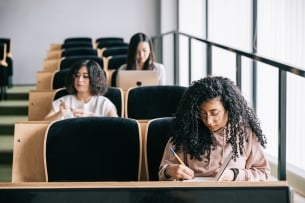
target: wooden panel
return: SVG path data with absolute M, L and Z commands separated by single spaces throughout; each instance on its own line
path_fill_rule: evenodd
M 60 61 L 62 60 L 58 59 L 45 59 L 43 63 L 43 71 L 50 72 L 54 72 L 58 70 L 59 70 Z
M 55 91 L 56 90 L 33 90 L 29 91 L 29 99 L 28 116 L 28 120 L 31 121 L 41 121 L 47 114 L 50 110 L 52 105 L 51 106 L 52 103 Z
M 141 131 L 142 143 L 142 153 L 143 157 L 142 155 L 141 167 L 141 171 L 140 180 L 148 180 L 148 178 L 146 166 L 145 155 L 145 151 L 144 151 L 146 147 L 143 146 L 146 144 L 146 140 L 145 135 L 146 137 L 146 132 L 147 124 L 149 120 L 138 120 L 138 121 L 140 124 Z
M 114 189 L 133 188 L 169 188 L 173 189 L 178 187 L 187 188 L 191 187 L 192 188 L 226 188 L 243 187 L 251 189 L 257 187 L 266 187 L 264 188 L 273 187 L 289 187 L 288 181 L 260 181 L 254 182 L 246 181 L 236 182 L 228 181 L 220 182 L 216 181 L 200 182 L 195 182 L 173 181 L 130 181 L 124 182 L 126 181 L 115 182 L 117 181 L 110 182 L 104 181 L 106 182 L 31 182 L 9 183 L 0 183 L 0 188 L 3 189 L 15 188 L 16 189 L 25 188 L 23 189 L 38 188 L 40 189 L 45 188 L 53 188 L 57 189 L 62 188 L 110 188 Z
M 61 58 L 62 50 L 61 49 L 58 49 L 54 50 L 49 50 L 47 53 L 47 59 L 60 59 Z
M 51 43 L 49 49 L 49 51 L 60 50 L 62 46 L 62 44 L 58 43 Z
M 37 83 L 36 84 L 36 89 L 40 90 L 43 89 L 52 90 L 53 86 L 52 88 L 52 83 L 54 72 L 40 71 L 39 70 L 36 74 Z
M 45 182 L 45 174 L 43 160 L 43 150 L 45 133 L 48 126 L 50 122 L 34 121 L 30 122 L 18 122 L 15 124 L 14 139 L 13 161 L 12 174 L 12 182 Z

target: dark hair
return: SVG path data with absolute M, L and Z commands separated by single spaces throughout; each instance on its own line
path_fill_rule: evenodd
M 209 160 L 211 151 L 215 146 L 215 141 L 213 138 L 212 133 L 203 123 L 199 116 L 199 106 L 204 102 L 206 102 L 214 98 L 219 98 L 225 109 L 228 113 L 228 122 L 226 131 L 230 136 L 226 137 L 226 142 L 232 144 L 233 154 L 234 158 L 238 157 L 238 151 L 242 156 L 243 152 L 244 141 L 248 142 L 248 137 L 246 137 L 246 129 L 249 128 L 255 133 L 261 145 L 265 148 L 267 142 L 255 113 L 247 104 L 239 89 L 230 79 L 216 76 L 214 77 L 208 77 L 192 82 L 191 86 L 186 91 L 181 100 L 176 113 L 174 121 L 174 129 L 172 142 L 176 147 L 177 152 L 182 150 L 191 155 L 191 158 L 195 158 L 201 160 L 200 156 L 207 152 L 208 158 Z
M 85 66 L 87 69 L 89 77 L 89 81 L 90 91 L 91 95 L 103 95 L 107 90 L 107 83 L 106 74 L 105 72 L 96 61 L 92 60 L 81 60 L 74 63 L 69 70 L 69 71 L 66 78 L 66 86 L 67 90 L 70 94 L 74 94 L 78 93 L 74 86 L 74 82 L 80 68 Z
M 132 70 L 137 69 L 136 64 L 136 59 L 137 49 L 140 42 L 146 42 L 149 44 L 150 50 L 150 54 L 148 59 L 144 64 L 143 70 L 151 70 L 155 68 L 154 65 L 155 57 L 153 49 L 152 41 L 150 39 L 146 34 L 142 33 L 135 33 L 131 38 L 129 43 L 128 54 L 127 65 L 126 69 L 128 70 Z

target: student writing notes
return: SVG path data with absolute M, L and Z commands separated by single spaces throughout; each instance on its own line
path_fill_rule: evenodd
M 159 180 L 192 179 L 195 177 L 215 177 L 217 173 L 225 163 L 227 157 L 232 153 L 232 157 L 222 174 L 219 181 L 263 181 L 267 180 L 270 173 L 270 167 L 268 162 L 264 153 L 264 148 L 266 145 L 266 138 L 261 129 L 260 124 L 253 110 L 248 106 L 246 101 L 238 88 L 230 79 L 216 76 L 211 76 L 193 82 L 191 86 L 186 91 L 181 100 L 173 122 L 173 132 L 165 148 L 159 171 Z M 173 148 L 184 164 L 180 164 L 176 157 L 170 152 L 169 148 Z

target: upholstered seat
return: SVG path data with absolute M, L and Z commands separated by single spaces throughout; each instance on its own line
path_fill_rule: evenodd
M 135 119 L 139 121 L 141 128 L 141 132 L 143 136 L 146 135 L 147 123 L 151 120 L 157 118 L 168 117 L 172 117 L 176 111 L 180 100 L 187 88 L 182 86 L 163 86 L 157 85 L 159 86 L 142 86 L 131 88 L 126 92 L 125 97 L 125 117 Z M 143 173 L 144 177 L 148 175 Z M 143 165 L 142 168 L 146 168 Z
M 76 56 L 72 56 L 65 58 L 62 59 L 60 63 L 59 68 L 61 70 L 65 69 L 69 69 L 76 61 L 88 59 L 96 61 L 100 66 L 102 68 L 104 68 L 104 64 L 102 58 L 99 57 L 95 55 L 78 55 Z
M 102 53 L 102 57 L 108 57 L 116 55 L 127 55 L 128 53 L 128 45 L 123 45 L 125 46 L 120 46 L 110 47 L 106 48 Z
M 11 45 L 12 43 L 10 38 L 0 38 L 0 43 L 4 43 L 6 46 L 6 55 L 4 61 L 7 65 L 7 85 L 8 87 L 12 87 L 13 85 L 12 76 L 13 78 L 13 58 L 11 49 Z M 2 60 L 1 58 L 0 60 Z M 1 61 L 0 63 L 1 65 Z
M 92 43 L 93 41 L 94 40 L 90 37 L 69 37 L 65 39 L 64 40 L 63 44 L 68 43 L 83 42 Z
M 85 117 L 83 118 L 75 118 L 58 121 L 51 123 L 46 133 L 44 148 L 44 158 L 46 177 L 47 181 L 113 181 L 139 181 L 142 152 L 141 147 L 141 139 L 138 121 L 130 119 L 111 117 Z
M 0 43 L 0 100 L 6 99 L 6 89 L 8 85 L 8 65 L 6 61 L 6 44 L 2 43 Z
M 159 118 L 151 120 L 147 123 L 146 138 L 144 146 L 144 151 L 145 161 L 147 177 L 149 181 L 158 181 L 158 175 L 159 167 L 161 160 L 163 156 L 164 149 L 168 140 L 171 135 L 173 117 L 166 117 L 164 118 Z
M 98 51 L 96 49 L 84 47 L 79 48 L 79 47 L 77 48 L 71 48 L 63 50 L 61 54 L 61 57 L 67 57 L 76 56 L 87 55 L 94 56 L 98 56 Z
M 106 69 L 108 81 L 108 85 L 113 86 L 115 86 L 115 82 L 114 82 L 116 77 L 116 73 L 115 73 L 120 67 L 122 65 L 126 63 L 127 63 L 127 54 L 119 54 L 121 55 L 116 55 L 110 56 L 106 58 L 104 56 L 105 71 Z
M 95 42 L 96 44 L 103 43 L 108 41 L 109 43 L 109 41 L 113 42 L 114 41 L 118 42 L 122 42 L 125 40 L 121 37 L 100 37 L 96 39 Z
M 159 85 L 155 86 L 142 86 L 131 88 L 126 92 L 125 103 L 125 116 L 129 118 L 138 119 L 152 119 L 162 117 L 171 117 L 176 112 L 178 104 L 182 96 L 187 88 L 182 86 L 168 85 L 164 86 Z
M 61 47 L 62 51 L 64 49 L 72 48 L 81 47 L 94 48 L 94 46 L 92 42 L 80 41 L 70 41 L 72 42 L 67 42 L 62 44 Z
M 54 73 L 53 74 L 53 78 L 51 80 L 52 86 L 51 84 L 53 90 L 54 89 L 58 89 L 64 87 L 65 87 L 65 80 L 68 73 L 69 69 L 62 69 L 64 70 L 57 71 Z
M 97 44 L 97 48 L 100 49 L 111 47 L 124 46 L 128 46 L 129 44 L 125 42 L 119 41 L 106 41 L 104 42 L 100 42 Z

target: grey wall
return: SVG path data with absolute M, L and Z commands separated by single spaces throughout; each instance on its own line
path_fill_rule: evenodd
M 134 32 L 144 32 L 151 36 L 155 35 L 160 33 L 160 21 L 159 0 L 25 0 L 0 0 L 0 37 L 7 37 L 12 39 L 12 49 L 14 64 L 14 69 L 13 82 L 15 85 L 22 84 L 36 84 L 36 72 L 42 69 L 43 61 L 51 43 L 61 43 L 66 37 L 81 36 L 88 36 L 94 38 L 108 36 L 122 36 L 127 43 Z

